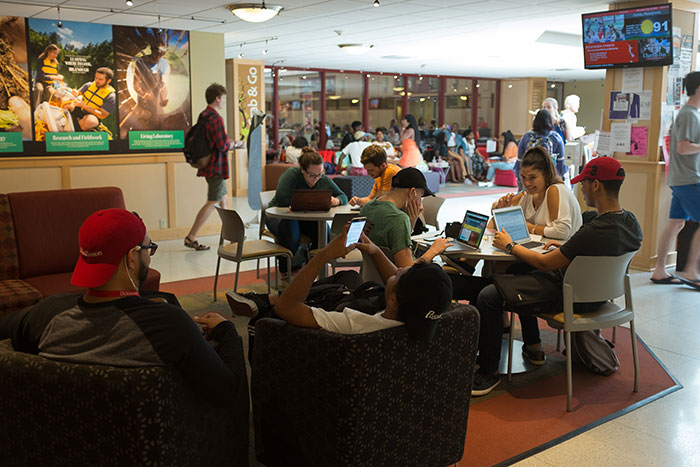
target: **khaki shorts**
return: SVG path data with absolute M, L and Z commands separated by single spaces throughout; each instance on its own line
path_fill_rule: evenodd
M 206 178 L 208 186 L 207 201 L 220 201 L 227 193 L 226 184 L 226 180 L 219 176 L 215 176 Z

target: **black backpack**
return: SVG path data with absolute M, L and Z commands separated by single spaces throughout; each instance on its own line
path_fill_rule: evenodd
M 321 308 L 327 311 L 341 311 L 346 307 L 348 307 L 367 314 L 373 314 L 386 308 L 385 294 L 385 286 L 376 282 L 369 281 L 362 284 L 352 291 L 343 284 L 325 284 L 312 286 L 305 301 L 307 305 Z
M 210 163 L 212 154 L 206 134 L 206 122 L 199 118 L 197 122 L 187 133 L 185 137 L 185 142 L 183 151 L 187 162 L 194 168 L 201 169 L 206 168 Z

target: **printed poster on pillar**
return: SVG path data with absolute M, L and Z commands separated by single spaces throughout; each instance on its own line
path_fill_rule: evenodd
M 189 31 L 167 29 L 128 27 L 47 19 L 0 16 L 0 157 L 96 154 L 123 154 L 145 152 L 180 152 L 184 145 L 184 136 L 191 126 Z
M 252 112 L 255 110 L 262 110 L 264 103 L 262 99 L 264 94 L 264 71 L 263 64 L 240 63 L 236 63 L 236 75 L 238 78 L 238 93 L 237 100 L 238 104 L 239 120 L 238 134 L 235 139 L 246 139 L 249 135 L 252 118 Z

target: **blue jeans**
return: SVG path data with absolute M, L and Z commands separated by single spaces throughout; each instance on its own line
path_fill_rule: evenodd
M 487 173 L 486 177 L 488 181 L 493 180 L 495 173 L 495 169 L 502 170 L 513 170 L 515 163 L 515 161 L 511 163 L 500 161 L 492 162 L 489 167 Z
M 266 217 L 266 224 L 270 231 L 274 234 L 277 239 L 279 244 L 290 250 L 294 256 L 299 246 L 302 233 L 310 237 L 312 241 L 312 249 L 318 247 L 317 235 L 318 227 L 316 221 L 304 221 L 280 219 Z M 280 257 L 280 271 L 285 274 L 288 270 L 288 261 L 286 257 Z
M 503 331 L 503 299 L 495 285 L 491 284 L 482 289 L 477 300 L 477 305 L 480 315 L 479 354 L 476 361 L 484 371 L 490 373 L 497 373 L 501 356 L 501 342 Z M 535 315 L 519 314 L 524 343 L 529 345 L 541 343 L 537 319 Z

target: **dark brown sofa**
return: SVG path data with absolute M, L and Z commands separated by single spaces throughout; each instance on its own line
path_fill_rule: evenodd
M 78 231 L 84 220 L 95 211 L 108 208 L 125 208 L 122 191 L 116 187 L 101 187 L 97 188 L 57 190 L 0 194 L 0 314 L 15 311 L 32 304 L 44 297 L 58 293 L 79 291 L 84 290 L 70 284 L 71 275 L 78 258 Z M 151 268 L 142 288 L 146 290 L 159 290 L 160 274 Z

